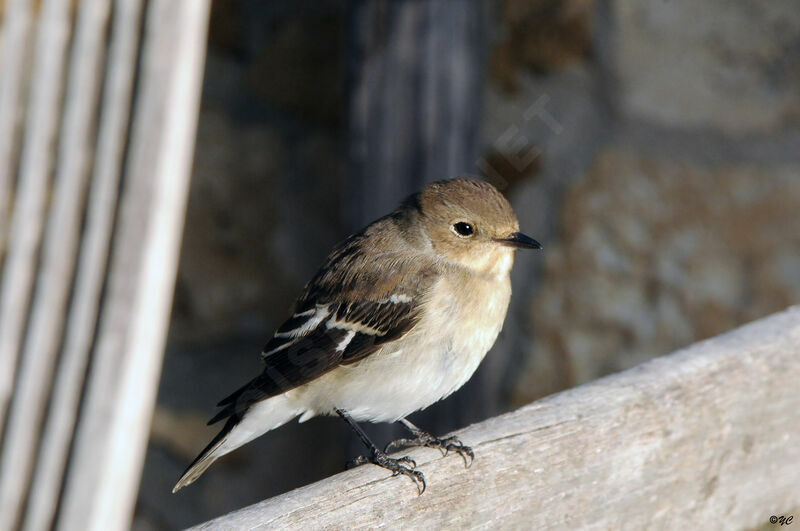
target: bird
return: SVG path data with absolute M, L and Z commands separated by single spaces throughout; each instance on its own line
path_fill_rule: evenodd
M 520 232 L 518 220 L 508 200 L 490 183 L 474 178 L 461 177 L 433 182 L 406 198 L 395 210 L 337 244 L 297 299 L 290 316 L 275 332 L 262 351 L 263 368 L 261 373 L 217 404 L 222 408 L 208 423 L 225 422 L 222 429 L 189 466 L 174 487 L 173 493 L 195 481 L 216 459 L 299 416 L 299 423 L 320 415 L 338 416 L 347 422 L 368 450 L 368 455 L 357 458 L 353 464 L 371 463 L 411 479 L 422 495 L 427 480 L 410 457 L 389 457 L 392 449 L 423 446 L 460 454 L 469 467 L 475 452 L 456 437 L 439 438 L 420 429 L 405 417 L 449 396 L 468 381 L 494 343 L 504 323 L 511 295 L 510 273 L 517 249 L 542 249 L 540 242 Z M 357 422 L 400 422 L 413 437 L 393 441 L 381 451 L 367 436 Z

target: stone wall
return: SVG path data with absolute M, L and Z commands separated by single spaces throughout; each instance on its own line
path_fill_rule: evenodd
M 653 0 L 507 0 L 486 5 L 490 20 L 483 123 L 483 155 L 467 173 L 482 173 L 505 190 L 518 212 L 523 228 L 546 245 L 542 253 L 521 254 L 513 272 L 514 296 L 504 332 L 486 361 L 505 409 L 630 366 L 798 302 L 800 292 L 800 12 L 796 2 Z M 341 470 L 348 453 L 349 431 L 334 418 L 283 427 L 218 462 L 198 483 L 165 500 L 176 477 L 216 430 L 202 426 L 215 402 L 258 370 L 258 351 L 331 246 L 345 235 L 343 155 L 346 151 L 343 68 L 347 14 L 338 2 L 271 3 L 241 0 L 215 3 L 195 166 L 169 345 L 136 519 L 138 529 L 173 528 L 190 524 Z M 432 430 L 456 427 L 441 420 Z
M 778 310 L 800 299 L 800 90 L 800 12 L 793 3 L 654 1 L 576 2 L 552 3 L 556 20 L 571 20 L 576 42 L 583 42 L 581 29 L 592 28 L 591 49 L 568 60 L 554 53 L 550 63 L 518 64 L 498 79 L 516 78 L 516 83 L 489 83 L 488 138 L 501 138 L 511 123 L 519 151 L 541 153 L 538 172 L 518 190 L 518 202 L 535 209 L 547 241 L 544 263 L 522 309 L 531 330 L 512 402 L 516 405 L 633 365 Z M 526 119 L 519 109 L 545 98 L 550 119 Z M 506 24 L 514 28 L 514 2 L 506 3 Z

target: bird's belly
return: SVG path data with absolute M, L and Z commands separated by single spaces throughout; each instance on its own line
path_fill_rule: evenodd
M 494 342 L 502 326 L 508 304 L 511 289 L 504 284 L 493 290 L 477 304 L 444 296 L 432 301 L 429 312 L 411 332 L 357 363 L 341 366 L 311 383 L 303 393 L 304 402 L 310 407 L 307 418 L 316 414 L 332 413 L 334 408 L 344 409 L 358 421 L 391 422 L 431 405 L 455 391 L 468 381 Z

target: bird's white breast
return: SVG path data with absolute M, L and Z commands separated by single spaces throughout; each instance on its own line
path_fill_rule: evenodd
M 357 363 L 340 367 L 306 385 L 291 392 L 306 410 L 301 420 L 320 414 L 332 413 L 334 408 L 345 409 L 355 420 L 393 421 L 432 404 L 460 388 L 472 375 L 495 341 L 504 321 L 511 293 L 510 281 L 507 274 L 475 279 L 468 286 L 453 278 L 440 280 L 429 293 L 424 312 L 418 324 L 406 335 Z

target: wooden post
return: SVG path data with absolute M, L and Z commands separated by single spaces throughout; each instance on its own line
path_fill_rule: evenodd
M 55 155 L 52 148 L 57 131 L 59 111 L 58 105 L 63 86 L 64 60 L 71 29 L 69 22 L 69 5 L 61 0 L 49 0 L 43 3 L 40 23 L 36 37 L 36 46 L 32 77 L 35 81 L 32 85 L 25 127 L 15 204 L 11 219 L 9 244 L 0 285 L 0 436 L 12 390 L 12 383 L 23 341 L 30 300 L 34 284 L 37 257 L 46 215 L 46 202 Z M 1 509 L 4 502 L 0 501 L 0 512 L 8 514 Z M 9 150 L 5 157 L 12 157 Z M 10 179 L 7 173 L 3 180 Z
M 32 70 L 27 73 L 28 38 L 38 4 L 30 0 L 12 0 L 3 23 L 2 73 L 0 85 L 0 258 L 5 254 L 0 285 L 0 529 L 67 529 L 112 530 L 128 528 L 134 508 L 164 350 L 187 196 L 202 81 L 210 0 L 43 0 L 38 16 Z M 24 113 L 24 128 L 17 132 Z
M 131 152 L 120 209 L 120 224 L 109 276 L 109 303 L 104 305 L 86 399 L 75 440 L 72 465 L 76 471 L 68 476 L 59 522 L 59 528 L 97 530 L 126 528 L 132 515 L 154 406 L 168 324 L 191 165 L 205 53 L 205 41 L 210 0 L 154 0 L 148 4 L 143 79 L 133 125 Z
M 352 232 L 394 209 L 400 200 L 432 181 L 475 173 L 479 152 L 487 25 L 484 2 L 480 0 L 428 0 L 422 1 L 358 0 L 350 4 L 348 54 L 348 160 L 345 191 L 346 229 Z M 421 413 L 418 420 L 429 429 L 445 423 L 448 427 L 497 412 L 500 391 L 486 384 L 485 373 L 498 365 L 485 363 L 468 385 L 471 392 L 457 394 L 448 403 Z M 381 439 L 389 439 L 402 433 L 397 425 L 384 424 L 371 427 L 371 433 Z M 353 438 L 352 452 L 361 452 L 361 444 Z
M 99 310 L 116 208 L 120 177 L 122 169 L 138 50 L 142 5 L 142 0 L 118 0 L 110 23 L 114 29 L 109 45 L 105 86 L 105 98 L 101 109 L 97 144 L 88 201 L 83 243 L 78 260 L 72 300 L 68 312 L 65 336 L 57 373 L 54 380 L 49 414 L 42 432 L 41 449 L 32 482 L 24 520 L 29 529 L 51 528 L 57 507 L 53 500 L 58 499 L 67 463 L 70 445 L 76 421 Z M 96 11 L 90 19 L 100 16 L 104 7 L 100 0 L 85 9 Z
M 11 528 L 13 519 L 19 517 L 37 454 L 30 450 L 37 446 L 51 388 L 42 382 L 51 382 L 57 365 L 59 347 L 65 322 L 67 302 L 70 292 L 80 237 L 82 212 L 89 174 L 87 170 L 93 143 L 92 121 L 99 94 L 103 39 L 110 4 L 108 0 L 91 0 L 83 3 L 75 30 L 75 44 L 71 52 L 65 109 L 56 159 L 53 197 L 48 215 L 31 314 L 20 356 L 20 366 L 0 461 L 3 472 L 0 485 L 0 528 Z M 68 7 L 62 2 L 58 23 L 68 26 Z M 63 42 L 48 43 L 48 47 L 61 49 Z M 33 152 L 32 156 L 46 159 L 45 153 Z M 22 307 L 14 309 L 23 317 L 25 313 Z M 47 186 L 38 192 L 46 196 Z
M 770 517 L 800 508 L 800 428 L 798 424 L 800 401 L 796 379 L 800 372 L 800 306 L 795 307 L 632 369 L 540 400 L 521 409 L 463 429 L 457 434 L 477 452 L 473 466 L 467 470 L 458 456 L 441 457 L 436 450 L 420 449 L 410 452 L 428 479 L 428 489 L 421 497 L 405 477 L 388 477 L 387 472 L 368 464 L 199 525 L 194 529 L 347 528 L 401 527 L 408 528 L 525 528 L 670 529 L 706 527 L 750 528 L 767 524 Z
M 350 228 L 356 230 L 394 208 L 399 199 L 419 189 L 428 182 L 474 172 L 479 152 L 480 116 L 484 77 L 485 32 L 484 7 L 480 0 L 428 0 L 424 1 L 358 0 L 351 4 L 348 55 L 348 107 L 349 153 L 347 206 Z

